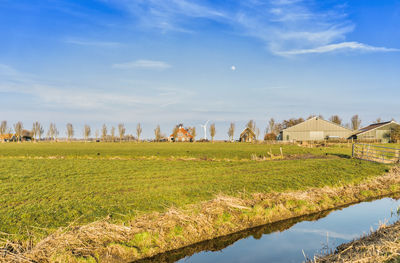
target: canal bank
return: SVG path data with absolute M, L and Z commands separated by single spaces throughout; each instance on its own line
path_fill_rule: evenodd
M 400 168 L 394 167 L 385 175 L 368 180 L 356 185 L 349 185 L 332 188 L 315 188 L 304 191 L 263 194 L 255 194 L 249 199 L 244 199 L 220 196 L 210 201 L 190 206 L 185 209 L 170 209 L 165 213 L 152 213 L 138 218 L 129 225 L 120 225 L 113 223 L 108 219 L 83 226 L 61 229 L 40 242 L 29 250 L 21 250 L 21 253 L 13 253 L 17 249 L 6 251 L 5 262 L 15 261 L 21 258 L 38 262 L 72 262 L 96 260 L 103 262 L 128 262 L 154 256 L 161 253 L 185 247 L 190 245 L 266 224 L 328 210 L 337 207 L 367 200 L 376 197 L 395 193 L 400 190 Z

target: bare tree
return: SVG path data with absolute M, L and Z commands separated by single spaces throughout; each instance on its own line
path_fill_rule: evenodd
M 378 124 L 376 123 L 381 123 L 382 121 L 382 119 L 380 117 L 378 118 L 373 122 L 375 123 Z
M 197 136 L 196 129 L 196 127 L 194 126 L 189 128 L 189 132 L 193 137 L 193 142 L 197 141 L 196 140 L 195 137 Z
M 74 133 L 74 129 L 72 124 L 71 123 L 67 123 L 66 127 L 67 129 L 67 135 L 68 141 L 71 141 L 72 137 L 73 139 Z
M 277 134 L 276 133 L 276 126 L 274 118 L 271 118 L 268 123 L 268 128 L 266 132 L 269 133 Z
M 96 141 L 97 141 L 99 137 L 99 133 L 100 133 L 98 129 L 95 130 L 95 135 Z
M 342 120 L 338 115 L 334 115 L 332 116 L 331 116 L 329 120 L 334 123 L 339 124 L 337 125 L 342 125 Z
M 39 139 L 37 140 L 41 141 L 41 139 L 45 131 L 44 130 L 43 126 L 40 124 L 39 123 L 38 132 L 38 137 Z
M 89 138 L 91 133 L 91 129 L 89 125 L 85 124 L 84 127 L 84 139 L 86 143 L 88 139 Z
M 14 128 L 15 134 L 17 138 L 17 141 L 20 142 L 21 142 L 22 133 L 23 129 L 23 125 L 22 122 L 16 122 L 18 123 L 14 124 Z
M 39 135 L 41 130 L 43 130 L 42 126 L 41 125 L 38 121 L 37 121 L 33 123 L 32 130 L 32 135 L 35 142 L 37 142 L 37 138 Z
M 214 138 L 216 134 L 216 130 L 215 123 L 214 123 L 210 125 L 210 135 L 212 139 L 212 142 L 214 142 Z
M 111 131 L 111 139 L 113 143 L 115 140 L 115 128 L 116 127 L 112 126 Z
M 8 122 L 4 120 L 4 121 L 1 122 L 0 127 L 0 135 L 4 135 L 6 134 L 8 129 L 7 123 Z
M 56 127 L 56 124 L 54 123 L 50 123 L 50 124 L 47 136 L 51 139 L 49 140 L 56 140 L 57 137 L 59 133 Z
M 230 141 L 233 141 L 234 139 L 235 125 L 232 121 L 230 124 L 230 126 L 228 130 L 228 134 Z
M 126 131 L 125 126 L 123 123 L 119 123 L 121 124 L 118 124 L 119 138 L 121 143 L 124 136 Z
M 256 125 L 254 120 L 250 120 L 247 124 L 246 127 L 250 129 L 254 132 L 255 132 Z
M 140 123 L 138 123 L 136 129 L 137 141 L 139 142 L 140 141 L 140 137 L 142 132 L 142 128 Z
M 105 142 L 107 137 L 107 128 L 106 124 L 103 124 L 102 129 L 102 141 Z
M 351 126 L 353 130 L 358 130 L 360 128 L 361 122 L 361 121 L 358 115 L 354 115 L 351 119 Z
M 160 125 L 157 125 L 156 129 L 154 131 L 155 137 L 155 141 L 158 142 L 160 141 L 161 137 L 161 132 Z

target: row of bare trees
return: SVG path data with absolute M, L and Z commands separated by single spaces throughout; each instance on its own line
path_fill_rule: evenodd
M 264 132 L 264 140 L 275 140 L 280 131 L 298 124 L 304 121 L 306 119 L 300 118 L 292 118 L 279 123 L 274 120 L 274 118 L 271 118 Z M 124 123 L 119 123 L 116 129 L 113 125 L 109 131 L 106 124 L 102 124 L 101 131 L 97 130 L 95 132 L 96 141 L 99 137 L 103 141 L 116 141 L 117 135 L 119 138 L 120 143 L 126 136 L 126 129 Z M 34 141 L 42 140 L 44 133 L 44 127 L 37 121 L 32 124 L 31 135 Z M 55 123 L 50 123 L 47 133 L 47 139 L 51 141 L 56 141 L 59 135 L 59 132 Z M 351 118 L 350 123 L 345 124 L 344 126 L 350 129 L 357 130 L 360 128 L 361 120 L 358 115 L 355 115 Z M 18 122 L 13 125 L 13 127 L 17 141 L 21 141 L 24 132 L 24 128 L 22 122 Z M 254 120 L 250 120 L 246 125 L 246 127 L 252 130 L 256 136 L 256 140 L 260 140 L 260 128 L 256 126 L 256 122 Z M 67 140 L 70 141 L 74 138 L 75 132 L 74 126 L 70 123 L 66 123 L 66 130 Z M 8 127 L 7 121 L 2 121 L 0 125 L 0 135 L 10 134 L 12 132 L 12 128 Z M 154 135 L 155 141 L 161 141 L 166 139 L 165 135 L 161 133 L 160 125 L 158 125 L 154 130 Z M 89 140 L 92 133 L 92 130 L 90 126 L 86 124 L 83 129 L 83 137 L 85 141 Z M 230 141 L 234 141 L 235 131 L 235 123 L 231 122 L 227 133 Z M 140 141 L 142 133 L 142 127 L 139 122 L 136 127 L 136 139 L 131 134 L 129 137 Z M 211 123 L 209 129 L 209 133 L 212 141 L 214 141 L 216 134 L 216 127 L 215 123 Z M 343 125 L 343 120 L 337 115 L 333 115 L 328 120 L 339 125 Z M 190 127 L 186 129 L 192 136 L 195 141 L 196 134 L 196 127 Z M 173 138 L 177 136 L 179 125 L 178 125 L 173 128 L 172 134 Z M 380 117 L 374 122 L 377 123 L 381 122 Z M 311 115 L 307 119 L 315 117 L 315 115 Z M 323 118 L 321 115 L 317 117 Z

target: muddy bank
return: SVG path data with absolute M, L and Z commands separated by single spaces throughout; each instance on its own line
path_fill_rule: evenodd
M 309 263 L 320 263 L 343 262 L 361 262 L 365 263 L 388 262 L 386 263 L 394 262 L 392 263 L 399 262 L 400 258 L 400 220 L 391 226 L 381 225 L 379 229 L 369 235 L 345 244 L 340 245 L 335 251 L 334 253 L 316 258 Z
M 35 244 L 29 242 L 17 244 L 10 242 L 0 250 L 0 261 L 9 262 L 82 262 L 82 260 L 106 262 L 129 262 L 154 256 L 160 253 L 173 250 L 247 229 L 273 222 L 328 210 L 337 207 L 366 200 L 372 197 L 376 197 L 398 192 L 400 188 L 400 168 L 396 167 L 385 175 L 358 184 L 334 188 L 318 188 L 302 191 L 283 193 L 255 194 L 249 199 L 244 199 L 222 196 L 218 196 L 213 200 L 179 209 L 171 208 L 165 213 L 153 213 L 142 216 L 124 225 L 114 224 L 111 220 L 107 219 L 82 226 L 76 226 L 60 229 L 46 238 Z

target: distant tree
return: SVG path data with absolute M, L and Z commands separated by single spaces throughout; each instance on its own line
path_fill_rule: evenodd
M 254 120 L 250 120 L 247 124 L 246 127 L 249 128 L 254 132 L 255 132 L 256 125 Z
M 102 141 L 105 142 L 107 138 L 107 128 L 106 124 L 103 124 L 102 129 Z
M 59 133 L 56 127 L 56 124 L 54 123 L 50 123 L 49 129 L 47 135 L 50 139 L 50 140 L 54 140 L 55 141 Z
M 329 120 L 332 122 L 337 124 L 340 125 L 342 124 L 342 120 L 338 115 L 334 115 L 332 116 L 331 116 Z
M 158 142 L 161 140 L 161 130 L 160 125 L 157 125 L 157 126 L 154 131 L 155 137 L 155 141 Z
M 258 128 L 255 129 L 256 141 L 260 140 L 259 139 L 260 133 L 260 129 Z
M 354 130 L 358 130 L 360 128 L 361 122 L 361 121 L 358 115 L 354 115 L 351 119 L 351 128 Z
M 1 122 L 0 127 L 0 135 L 5 135 L 7 132 L 8 128 L 7 121 L 5 121 L 5 120 Z
M 398 126 L 396 127 L 391 129 L 390 138 L 391 142 L 392 142 L 396 143 L 400 141 L 400 127 Z
M 115 130 L 116 130 L 114 126 L 112 126 L 111 131 L 111 139 L 113 143 L 115 140 Z
M 33 123 L 32 130 L 32 135 L 35 142 L 37 142 L 37 138 L 39 137 L 39 141 L 42 133 L 43 135 L 43 128 L 41 124 L 37 121 Z
M 382 121 L 382 119 L 380 117 L 378 118 L 373 122 L 376 123 L 381 123 Z
M 20 142 L 21 142 L 22 133 L 23 129 L 23 125 L 22 122 L 18 122 L 15 124 L 14 125 L 15 136 L 17 137 L 17 141 Z
M 347 123 L 343 126 L 346 127 L 344 128 L 351 129 L 351 127 L 350 123 Z
M 71 141 L 74 135 L 74 129 L 72 124 L 71 123 L 67 123 L 66 125 L 67 133 L 67 137 L 68 141 Z
M 119 138 L 121 143 L 124 136 L 126 131 L 125 126 L 123 123 L 119 123 L 121 124 L 118 124 Z
M 274 118 L 271 118 L 268 123 L 268 127 L 266 131 L 267 135 L 269 133 L 274 133 L 275 131 L 275 122 Z
M 276 136 L 277 138 L 276 134 L 272 133 L 266 133 L 264 137 L 264 140 L 267 141 L 272 141 L 276 140 Z
M 96 142 L 98 140 L 99 136 L 99 131 L 97 128 L 95 132 L 95 136 Z
M 38 132 L 38 137 L 40 142 L 41 140 L 43 135 L 45 131 L 44 130 L 43 126 L 40 124 L 39 123 Z
M 189 133 L 193 136 L 193 142 L 197 141 L 195 139 L 195 138 L 197 135 L 196 131 L 196 127 L 192 126 L 194 127 L 190 127 L 189 129 Z
M 85 142 L 87 142 L 89 138 L 91 133 L 91 129 L 89 125 L 85 124 L 84 127 L 84 138 Z
M 138 123 L 136 129 L 137 140 L 138 142 L 140 141 L 140 137 L 142 133 L 142 128 L 140 123 Z
M 305 121 L 304 120 L 303 118 L 294 119 L 296 118 L 292 118 L 288 120 L 284 120 L 282 123 L 282 128 L 285 129 L 286 129 L 290 127 L 294 126 Z
M 230 124 L 229 130 L 228 128 L 228 133 L 229 139 L 230 141 L 234 141 L 234 139 L 235 125 L 232 121 Z
M 215 123 L 214 123 L 210 125 L 210 135 L 212 139 L 212 143 L 214 140 L 214 138 L 216 134 L 216 130 Z

